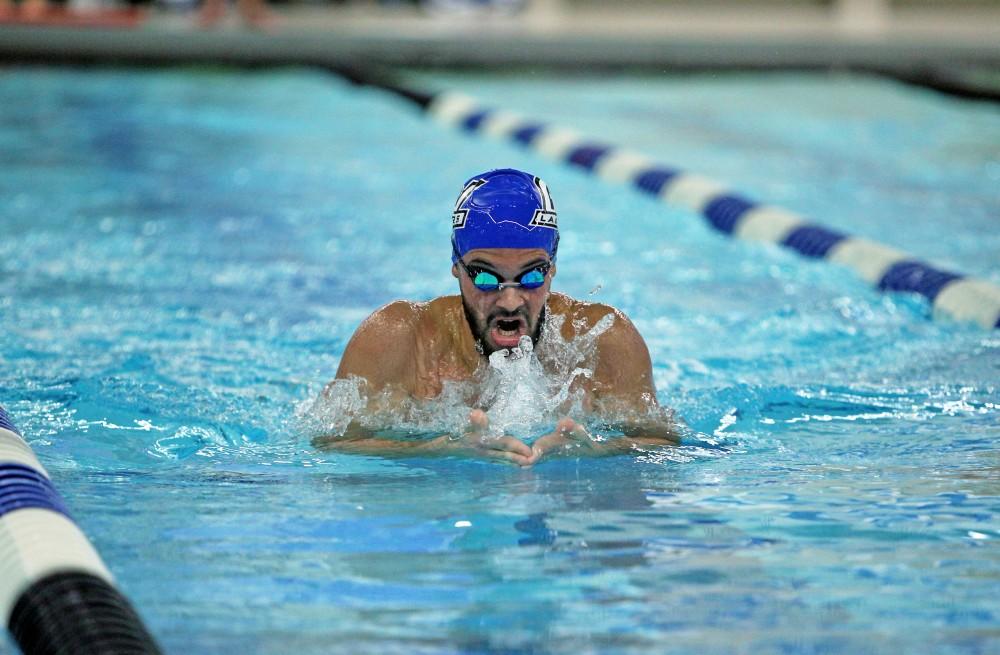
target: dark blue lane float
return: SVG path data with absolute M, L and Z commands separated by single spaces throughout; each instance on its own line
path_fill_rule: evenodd
M 133 608 L 114 585 L 112 576 L 86 537 L 77 526 L 47 473 L 4 409 L 0 405 L 0 613 L 13 637 L 25 655 L 67 655 L 156 654 L 161 652 Z
M 438 121 L 474 134 L 512 141 L 548 157 L 580 168 L 609 181 L 628 184 L 669 204 L 698 213 L 716 230 L 741 239 L 773 243 L 793 250 L 803 256 L 833 262 L 850 268 L 881 291 L 917 293 L 929 301 L 933 316 L 974 322 L 987 329 L 1000 328 L 1000 287 L 991 282 L 939 269 L 905 252 L 865 239 L 850 236 L 810 222 L 795 212 L 754 202 L 731 191 L 719 182 L 657 163 L 642 154 L 584 138 L 572 131 L 523 118 L 516 114 L 484 107 L 468 96 L 449 92 L 430 94 L 403 88 L 389 80 L 354 77 L 351 81 L 387 89 L 411 100 Z

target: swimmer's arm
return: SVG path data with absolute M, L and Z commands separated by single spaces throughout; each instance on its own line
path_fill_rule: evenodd
M 441 454 L 443 441 L 447 439 L 446 435 L 432 439 L 412 440 L 403 440 L 378 437 L 375 432 L 352 421 L 342 434 L 317 436 L 312 441 L 313 446 L 323 450 L 331 450 L 355 454 L 371 454 L 389 457 L 398 456 L 418 456 L 426 454 Z
M 489 435 L 486 413 L 481 410 L 472 410 L 469 415 L 469 422 L 465 430 L 457 435 L 447 434 L 428 439 L 414 440 L 399 440 L 380 437 L 373 431 L 354 422 L 350 423 L 343 434 L 317 437 L 312 442 L 316 448 L 359 454 L 368 454 L 389 457 L 400 457 L 415 456 L 419 457 L 465 455 L 508 462 L 520 466 L 527 466 L 533 463 L 533 449 L 512 436 L 494 437 Z
M 336 379 L 360 378 L 364 380 L 370 397 L 375 398 L 385 389 L 397 389 L 404 394 L 412 384 L 413 354 L 416 344 L 419 321 L 419 310 L 414 304 L 404 301 L 397 301 L 381 307 L 363 321 L 347 344 L 336 375 Z
M 616 439 L 632 446 L 656 446 L 679 444 L 679 437 L 670 413 L 663 410 L 657 400 L 650 355 L 646 343 L 632 322 L 623 315 L 619 315 L 613 327 L 604 334 L 599 344 L 599 358 L 595 373 L 595 391 L 592 407 L 593 418 L 602 423 L 611 431 L 621 432 L 624 436 Z
M 634 423 L 605 423 L 600 427 L 622 434 L 611 436 L 599 436 L 595 438 L 584 424 L 566 416 L 557 423 L 555 430 L 537 439 L 532 447 L 533 454 L 531 464 L 536 463 L 543 458 L 556 455 L 575 456 L 611 456 L 678 445 L 679 440 L 676 429 L 671 421 Z
M 401 300 L 384 306 L 376 311 L 361 323 L 346 347 L 334 381 L 323 391 L 330 394 L 339 380 L 359 379 L 368 398 L 364 413 L 371 415 L 378 414 L 407 398 L 413 368 L 412 353 L 416 344 L 419 310 L 412 304 Z M 434 440 L 400 440 L 378 437 L 376 433 L 352 420 L 342 434 L 321 435 L 311 441 L 316 448 L 363 454 L 374 454 L 386 456 L 403 456 L 436 451 L 440 445 Z
M 653 382 L 651 361 L 647 346 L 636 328 L 624 315 L 619 315 L 614 324 L 599 340 L 599 357 L 594 376 L 594 395 L 590 404 L 588 420 L 599 422 L 602 428 L 622 435 L 595 439 L 581 422 L 568 417 L 559 421 L 554 431 L 536 440 L 534 447 L 534 461 L 551 454 L 606 456 L 621 454 L 637 450 L 677 445 L 681 441 L 670 414 L 659 407 Z

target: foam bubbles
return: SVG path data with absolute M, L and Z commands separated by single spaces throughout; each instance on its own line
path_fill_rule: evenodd
M 558 420 L 566 415 L 581 419 L 585 414 L 585 393 L 596 363 L 598 338 L 614 324 L 615 314 L 608 314 L 589 328 L 584 321 L 574 323 L 570 340 L 562 336 L 565 317 L 551 315 L 546 307 L 544 326 L 537 349 L 529 336 L 523 336 L 517 347 L 494 352 L 468 381 L 445 381 L 439 397 L 429 400 L 419 400 L 389 392 L 373 393 L 363 379 L 334 380 L 314 402 L 302 404 L 297 413 L 301 430 L 311 436 L 343 435 L 351 423 L 393 438 L 421 438 L 460 433 L 466 429 L 470 410 L 479 408 L 486 412 L 489 422 L 489 434 L 493 436 L 511 435 L 529 441 L 551 431 Z
M 489 434 L 493 436 L 514 435 L 523 438 L 530 438 L 545 433 L 558 418 L 557 414 L 570 397 L 570 390 L 579 376 L 589 378 L 593 375 L 590 369 L 576 368 L 569 376 L 554 372 L 548 373 L 534 351 L 532 339 L 526 335 L 521 337 L 519 345 L 509 351 L 505 349 L 492 353 L 486 373 L 480 384 L 481 390 L 478 405 L 485 410 L 489 421 Z
M 311 436 L 332 435 L 343 435 L 351 421 L 360 416 L 368 403 L 365 381 L 358 378 L 333 380 L 314 401 L 304 403 L 297 408 L 296 417 L 300 430 Z

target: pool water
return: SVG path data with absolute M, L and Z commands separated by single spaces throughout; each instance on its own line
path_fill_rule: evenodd
M 880 294 L 845 270 L 775 248 L 727 240 L 690 214 L 504 143 L 474 138 L 436 126 L 401 99 L 310 70 L 84 70 L 7 67 L 0 74 L 0 396 L 124 590 L 167 652 L 322 653 L 983 653 L 999 651 L 1000 335 L 966 324 L 929 320 L 927 304 L 914 297 Z M 317 451 L 296 416 L 333 376 L 347 341 L 366 314 L 389 300 L 455 293 L 447 247 L 451 204 L 466 176 L 498 165 L 526 168 L 544 177 L 553 192 L 563 232 L 555 290 L 619 306 L 632 317 L 649 344 L 660 399 L 691 428 L 677 450 L 634 457 L 551 460 L 527 470 L 462 459 L 384 459 Z M 942 266 L 999 282 L 1000 117 L 995 108 L 867 77 L 783 74 L 631 77 L 483 76 L 413 72 L 413 84 L 467 92 L 485 102 L 567 126 L 723 181 L 756 200 L 785 206 L 828 226 L 904 249 Z

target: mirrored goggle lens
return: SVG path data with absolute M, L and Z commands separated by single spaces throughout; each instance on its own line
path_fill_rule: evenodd
M 500 286 L 499 278 L 495 274 L 485 271 L 479 271 L 473 279 L 473 283 L 479 290 L 486 291 L 490 291 L 497 290 Z M 538 288 L 544 284 L 545 278 L 545 273 L 539 268 L 528 271 L 521 275 L 518 281 L 521 287 L 528 289 L 533 289 Z
M 499 286 L 499 280 L 497 276 L 491 273 L 485 271 L 481 271 L 476 274 L 473 280 L 473 283 L 479 290 L 486 291 L 496 290 Z
M 522 275 L 519 281 L 524 288 L 530 289 L 534 289 L 542 286 L 545 280 L 545 273 L 540 269 L 534 269 Z

